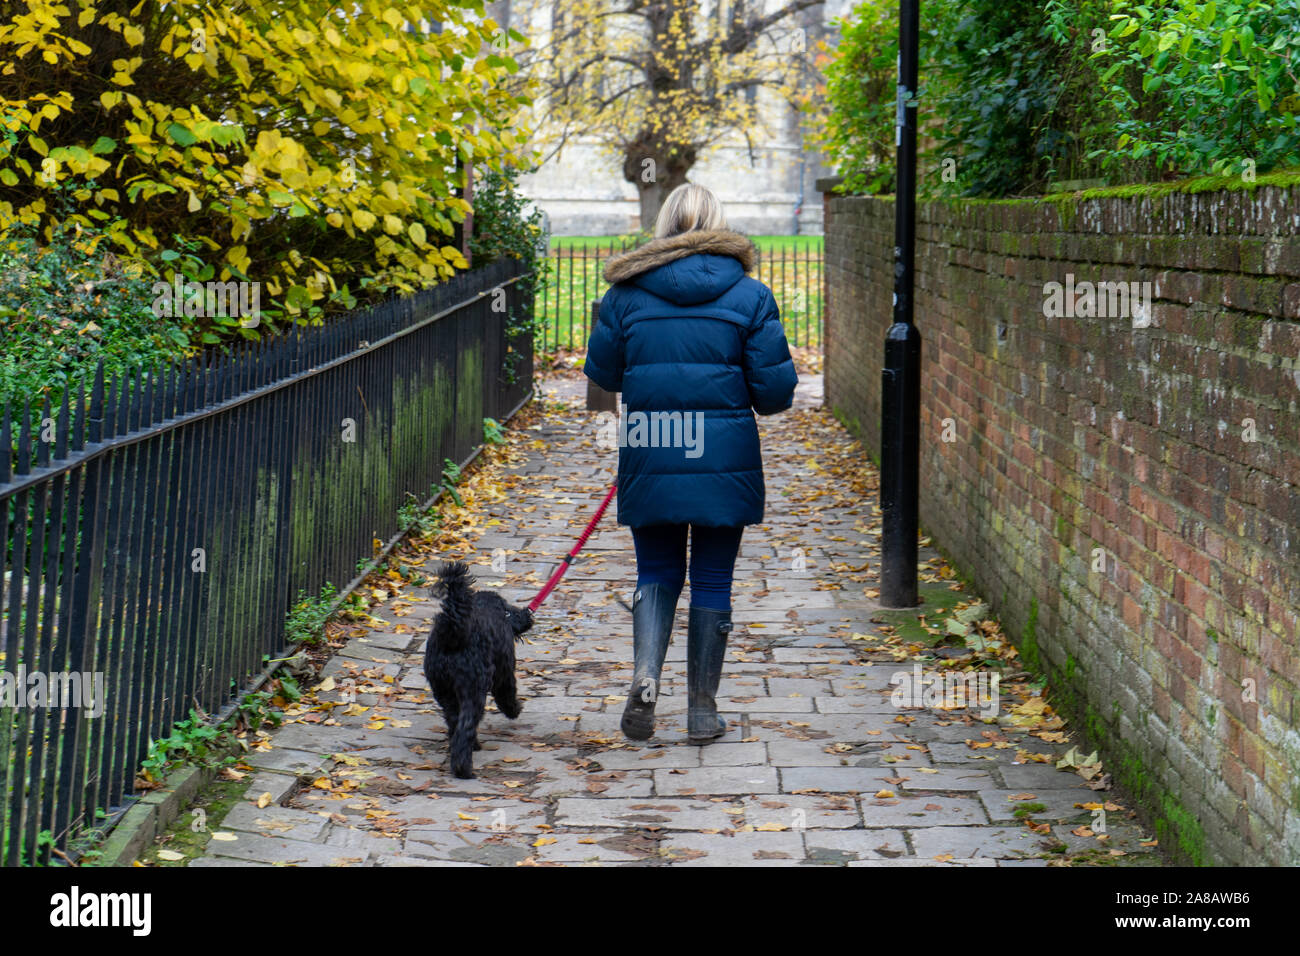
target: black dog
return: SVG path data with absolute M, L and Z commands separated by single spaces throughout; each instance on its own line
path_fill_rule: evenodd
M 446 721 L 450 743 L 450 768 L 457 778 L 473 778 L 472 752 L 480 749 L 476 729 L 484 713 L 487 693 L 491 693 L 500 711 L 512 720 L 521 712 L 515 677 L 515 639 L 534 624 L 531 610 L 510 605 L 498 594 L 473 591 L 468 566 L 463 561 L 443 564 L 434 592 L 442 595 L 443 603 L 426 644 L 424 673 Z

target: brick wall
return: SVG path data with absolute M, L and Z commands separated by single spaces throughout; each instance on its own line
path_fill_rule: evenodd
M 991 602 L 1028 662 L 1048 671 L 1054 700 L 1078 721 L 1122 785 L 1137 799 L 1169 850 L 1190 862 L 1300 864 L 1300 647 L 1300 239 L 1300 188 L 1261 187 L 1256 190 L 1076 201 L 942 202 L 919 206 L 915 318 L 923 337 L 921 522 Z M 826 197 L 827 403 L 878 455 L 882 344 L 891 315 L 893 204 L 888 199 Z M 1045 316 L 1046 283 L 1065 283 L 1069 272 L 1076 282 L 1151 282 L 1151 314 L 1105 318 Z M 945 418 L 956 441 L 942 441 Z

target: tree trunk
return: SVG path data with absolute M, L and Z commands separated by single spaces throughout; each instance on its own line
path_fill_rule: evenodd
M 638 187 L 640 208 L 640 226 L 643 231 L 653 231 L 657 217 L 665 199 L 676 187 L 685 183 L 693 163 L 684 163 L 679 160 L 673 161 L 659 157 L 629 152 L 625 157 L 624 167 L 625 177 Z M 653 165 L 644 164 L 643 159 L 652 159 Z
M 664 197 L 657 183 L 639 189 L 640 215 L 640 226 L 643 231 L 652 231 Z

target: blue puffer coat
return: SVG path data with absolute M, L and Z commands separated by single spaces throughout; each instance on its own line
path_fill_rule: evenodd
M 599 319 L 588 344 L 585 374 L 599 386 L 621 394 L 618 523 L 635 527 L 665 523 L 688 523 L 717 527 L 754 524 L 763 521 L 765 494 L 760 446 L 754 413 L 770 415 L 790 408 L 797 378 L 773 294 L 764 284 L 747 276 L 757 255 L 750 240 L 730 231 L 693 231 L 655 241 L 609 261 L 604 276 L 612 284 L 599 306 Z

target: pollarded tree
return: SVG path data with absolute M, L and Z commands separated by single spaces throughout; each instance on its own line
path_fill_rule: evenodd
M 817 39 L 808 12 L 823 5 L 821 0 L 685 0 L 511 0 L 509 17 L 531 36 L 532 46 L 519 57 L 525 74 L 538 84 L 537 130 L 541 146 L 553 154 L 577 136 L 594 138 L 621 158 L 623 176 L 639 189 L 642 228 L 650 228 L 666 194 L 683 182 L 704 151 L 737 133 L 749 141 L 765 124 L 764 90 L 792 105 L 801 104 L 816 85 L 812 58 Z
M 390 0 L 249 0 L 223 5 L 195 0 L 0 0 L 0 232 L 19 221 L 46 232 L 65 219 L 106 233 L 120 255 L 155 270 L 173 243 L 202 252 L 224 280 L 233 276 L 261 282 L 273 303 L 294 314 L 340 292 L 344 281 L 377 289 L 410 289 L 449 275 L 466 261 L 447 239 L 470 208 L 457 194 L 457 163 L 499 167 L 524 150 L 514 129 L 521 99 L 503 88 L 516 63 L 492 45 L 499 27 L 483 15 L 482 0 L 436 0 L 405 4 Z

